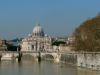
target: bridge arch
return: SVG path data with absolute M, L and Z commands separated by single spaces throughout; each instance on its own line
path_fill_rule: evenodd
M 25 54 L 24 56 L 23 54 L 21 59 L 24 60 L 35 60 L 35 56 L 29 54 Z
M 54 56 L 50 54 L 46 54 L 42 56 L 43 59 L 52 60 L 54 60 Z

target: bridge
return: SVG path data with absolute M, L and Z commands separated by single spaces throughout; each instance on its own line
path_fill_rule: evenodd
M 36 60 L 37 62 L 39 56 L 42 60 L 43 59 L 48 60 L 46 59 L 50 60 L 54 60 L 54 62 L 59 62 L 61 55 L 59 52 L 45 52 L 47 51 L 43 52 L 38 52 L 28 51 L 18 52 L 14 51 L 16 52 L 10 51 L 1 51 L 0 54 L 1 61 L 3 58 L 6 59 L 10 58 L 17 59 L 19 58 L 23 60 L 24 59 L 25 60 L 29 59 Z
M 100 70 L 100 52 L 66 52 L 68 53 L 64 52 L 31 52 L 33 51 L 27 52 L 29 51 L 25 52 L 19 52 L 5 51 L 0 51 L 0 58 L 1 62 L 3 60 L 18 60 L 18 61 L 22 60 L 23 62 L 23 59 L 27 60 L 27 59 L 31 60 L 29 59 L 33 60 L 33 59 L 37 61 L 39 60 L 39 58 L 48 60 L 47 59 L 51 60 L 50 59 L 54 61 L 55 62 L 63 61 L 62 62 L 64 61 L 66 63 L 70 63 L 78 66 L 83 67 L 89 68 L 95 70 Z
M 36 52 L 29 51 L 25 52 L 21 52 L 22 54 L 22 60 L 23 58 L 26 59 L 28 58 L 26 57 L 31 58 L 37 60 L 38 60 L 38 57 L 42 58 L 40 59 L 50 60 L 54 60 L 54 62 L 59 62 L 61 55 L 59 52 L 45 52 L 47 51 L 43 52 Z

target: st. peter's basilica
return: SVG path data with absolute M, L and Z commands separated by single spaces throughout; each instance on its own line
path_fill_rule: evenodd
M 37 24 L 33 29 L 33 32 L 23 39 L 21 43 L 21 51 L 32 51 L 36 52 L 43 51 L 52 51 L 53 50 L 52 47 L 52 38 L 49 36 L 48 36 L 45 34 L 43 28 L 39 25 L 41 24 Z

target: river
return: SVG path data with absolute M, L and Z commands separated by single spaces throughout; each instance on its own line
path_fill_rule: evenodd
M 25 61 L 20 63 L 8 61 L 2 61 L 0 64 L 0 75 L 100 75 L 100 71 L 92 71 L 87 69 L 81 68 L 80 68 L 66 64 L 59 63 L 58 65 L 58 63 L 54 63 L 50 61 L 42 61 L 41 63 L 29 61 Z

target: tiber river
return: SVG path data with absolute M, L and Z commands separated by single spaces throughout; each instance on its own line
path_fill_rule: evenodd
M 67 64 L 59 63 L 59 64 L 48 61 L 42 61 L 41 63 L 29 61 L 25 61 L 20 63 L 8 61 L 4 61 L 0 62 L 0 75 L 100 75 L 100 71 L 93 71 L 86 69 L 73 66 Z

